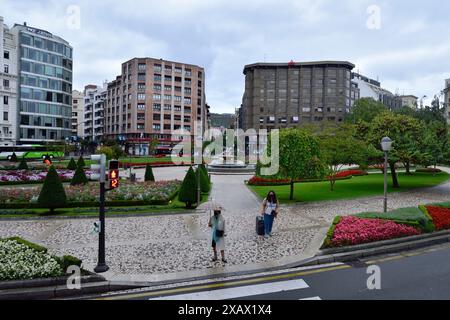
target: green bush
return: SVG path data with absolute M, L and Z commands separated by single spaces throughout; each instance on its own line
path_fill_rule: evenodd
M 77 162 L 76 166 L 79 167 L 85 167 L 86 165 L 84 160 L 82 156 L 80 156 Z M 74 171 L 76 169 L 75 167 Z
M 67 199 L 64 188 L 55 168 L 51 166 L 44 181 L 43 186 L 39 195 L 38 199 L 38 203 L 41 207 L 45 208 L 49 208 L 51 214 L 53 214 L 55 209 L 65 207 L 67 204 Z
M 17 156 L 14 151 L 13 154 L 11 156 L 9 161 L 12 162 L 17 162 L 18 160 Z
M 75 257 L 68 255 L 66 255 L 62 257 L 55 257 L 55 260 L 57 260 L 64 272 L 65 274 L 70 266 L 77 266 L 81 268 L 82 262 L 83 261 Z
M 74 159 L 75 158 L 71 158 L 68 164 L 67 169 L 70 170 L 76 170 L 77 168 L 77 164 Z
M 84 184 L 88 183 L 89 181 L 84 171 L 84 168 L 80 166 L 80 167 L 77 168 L 71 181 L 71 184 L 72 186 Z
M 205 174 L 208 178 L 208 181 L 211 182 L 210 178 L 209 173 L 205 165 L 204 164 L 200 164 L 199 167 Z
M 209 178 L 205 170 L 203 170 L 200 168 L 202 167 L 198 168 L 199 172 L 197 173 L 196 171 L 196 175 L 200 177 L 200 184 L 201 192 L 204 193 L 209 193 L 211 186 Z
M 197 180 L 196 175 L 192 167 L 191 165 L 184 179 L 178 195 L 178 200 L 181 202 L 185 203 L 187 208 L 192 208 L 192 205 L 197 202 Z
M 327 232 L 326 237 L 321 248 L 322 249 L 329 248 L 331 245 L 334 234 L 335 229 L 336 227 L 342 219 L 342 217 L 340 216 L 336 216 L 333 221 L 328 231 Z
M 34 243 L 28 241 L 19 237 L 11 237 L 4 240 L 10 240 L 15 241 L 21 244 L 25 245 L 34 250 L 45 254 L 48 250 L 44 247 Z
M 144 181 L 155 181 L 155 179 L 153 173 L 152 168 L 150 164 L 148 164 L 146 165 Z
M 20 162 L 18 167 L 17 170 L 29 170 L 29 168 L 26 161 L 24 157 L 23 157 Z

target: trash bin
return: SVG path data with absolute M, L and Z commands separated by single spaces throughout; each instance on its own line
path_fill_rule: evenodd
M 136 182 L 136 173 L 132 173 L 131 172 L 130 177 L 131 182 Z

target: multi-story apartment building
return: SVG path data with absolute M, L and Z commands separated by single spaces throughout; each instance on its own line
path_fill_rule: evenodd
M 84 134 L 84 93 L 77 90 L 72 90 L 72 126 L 71 124 L 72 131 L 72 137 L 82 138 Z
M 15 37 L 4 23 L 3 17 L 0 17 L 0 145 L 11 146 L 16 144 L 17 126 L 17 46 Z
M 417 97 L 413 95 L 402 95 L 398 97 L 401 101 L 401 106 L 406 106 L 412 109 L 417 109 L 418 107 L 418 97 Z
M 240 115 L 242 119 L 242 126 L 244 130 L 252 128 L 257 129 L 269 129 L 300 126 L 305 123 L 321 121 L 333 121 L 338 122 L 342 121 L 350 110 L 354 101 L 359 98 L 359 90 L 351 79 L 351 72 L 354 67 L 352 63 L 341 61 L 328 61 L 296 63 L 292 61 L 288 63 L 258 63 L 245 66 L 244 70 L 245 78 L 245 90 Z
M 367 77 L 357 73 L 353 73 L 352 78 L 353 82 L 357 84 L 360 91 L 360 98 L 372 98 L 376 101 L 383 103 L 388 109 L 393 110 L 397 109 L 403 106 L 402 104 L 402 100 L 399 96 L 395 95 L 391 92 L 381 87 L 381 83 L 378 81 Z
M 18 73 L 19 77 L 18 98 L 18 114 L 19 126 L 18 136 L 20 143 L 49 142 L 61 140 L 71 136 L 72 96 L 72 48 L 67 41 L 47 31 L 30 27 L 24 23 L 23 25 L 15 24 L 11 30 L 18 44 Z
M 194 128 L 198 121 L 204 130 L 207 123 L 207 109 L 205 101 L 205 72 L 203 68 L 195 65 L 150 58 L 134 58 L 122 64 L 122 74 L 108 84 L 108 91 L 106 113 L 106 133 L 109 138 L 118 139 L 125 142 L 130 153 L 137 154 L 149 154 L 149 143 L 156 138 L 159 142 L 157 149 L 159 153 L 166 153 L 170 151 L 172 146 L 181 139 L 179 134 L 174 134 L 174 130 L 184 129 L 193 134 Z
M 105 113 L 105 109 L 107 97 L 107 83 L 104 83 L 103 87 L 98 86 L 94 85 L 86 85 L 84 92 L 84 131 L 83 138 L 89 140 L 89 141 L 100 142 L 104 135 Z
M 445 111 L 445 115 L 448 123 L 450 124 L 450 79 L 447 79 L 445 82 L 444 96 L 445 100 L 444 103 Z

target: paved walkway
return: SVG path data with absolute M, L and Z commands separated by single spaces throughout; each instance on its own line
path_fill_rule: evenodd
M 218 176 L 212 176 L 213 186 L 213 200 L 223 205 L 228 234 L 226 241 L 228 265 L 224 268 L 220 262 L 211 263 L 210 230 L 207 226 L 210 212 L 171 216 L 156 216 L 125 218 L 107 218 L 107 263 L 111 268 L 110 277 L 116 274 L 138 275 L 137 279 L 164 279 L 163 274 L 176 278 L 175 272 L 215 272 L 231 270 L 243 270 L 251 264 L 263 267 L 311 254 L 318 248 L 329 224 L 336 215 L 347 215 L 364 211 L 379 211 L 382 206 L 382 197 L 282 206 L 280 217 L 276 220 L 274 228 L 275 237 L 265 240 L 255 235 L 255 217 L 259 210 L 260 204 L 256 197 L 242 182 L 249 176 Z M 97 219 L 69 219 L 67 220 L 9 221 L 0 221 L 0 237 L 20 236 L 47 246 L 51 252 L 59 255 L 70 254 L 82 258 L 87 269 L 94 268 L 97 257 L 97 235 L 92 232 L 92 224 Z M 389 209 L 418 205 L 424 203 L 449 200 L 450 182 L 446 184 L 425 190 L 391 194 L 389 200 Z M 172 178 L 183 178 L 186 168 L 162 169 L 155 169 L 156 179 L 165 179 L 167 174 Z

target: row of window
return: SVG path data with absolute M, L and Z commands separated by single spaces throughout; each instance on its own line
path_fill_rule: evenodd
M 43 103 L 33 102 L 27 101 L 23 101 L 22 100 L 20 109 L 22 112 L 33 113 L 46 114 L 65 117 L 70 117 L 71 115 L 71 107 L 67 106 L 56 105 Z
M 158 121 L 162 120 L 161 119 L 161 114 L 153 114 L 153 120 Z M 181 115 L 174 115 L 173 121 L 182 121 Z M 183 121 L 186 122 L 191 122 L 191 116 L 184 116 Z M 164 120 L 170 120 L 172 121 L 171 115 L 169 114 L 165 114 L 164 116 Z M 138 114 L 138 120 L 145 120 L 145 115 L 143 114 Z M 139 119 L 140 118 L 142 119 Z
M 20 137 L 21 139 L 44 140 L 63 140 L 71 135 L 71 131 L 61 130 L 40 129 L 28 128 L 21 128 L 20 131 Z
M 168 95 L 164 95 L 164 101 L 172 101 L 172 99 L 177 102 L 181 102 L 182 101 L 182 97 L 180 96 L 174 95 L 176 96 Z M 153 94 L 153 100 L 156 101 L 161 101 L 162 97 L 162 95 L 160 94 Z M 185 97 L 184 99 L 184 103 L 187 104 L 191 104 L 192 102 L 191 98 L 189 97 Z M 138 100 L 145 100 L 145 94 L 138 94 Z
M 58 53 L 67 57 L 68 58 L 72 59 L 72 49 L 64 44 L 53 41 L 52 40 L 30 35 L 25 33 L 21 33 L 20 38 L 21 44 L 35 47 L 41 49 L 53 52 Z
M 60 103 L 68 105 L 71 105 L 71 95 L 70 95 L 48 91 L 38 89 L 34 89 L 23 87 L 21 87 L 21 98 L 24 99 L 28 99 L 41 101 L 52 102 Z
M 21 71 L 26 72 L 33 73 L 50 77 L 54 77 L 62 79 L 72 83 L 72 72 L 66 70 L 60 67 L 55 67 L 33 62 L 25 61 L 21 60 Z
M 72 84 L 66 82 L 61 80 L 50 79 L 48 78 L 30 75 L 26 74 L 21 74 L 21 84 L 24 85 L 41 88 L 54 90 L 61 91 L 71 94 L 72 92 Z
M 55 65 L 60 67 L 64 67 L 70 70 L 72 70 L 72 61 L 69 59 L 61 57 L 61 56 L 33 49 L 24 47 L 21 47 L 21 57 L 24 58 L 36 61 Z
M 161 109 L 161 104 L 155 103 L 153 105 L 153 110 L 156 111 L 160 111 Z M 172 107 L 172 106 L 168 104 L 164 104 L 164 110 L 167 111 L 171 111 Z M 146 107 L 145 104 L 138 104 L 138 110 L 145 110 Z M 181 111 L 182 109 L 182 107 L 178 105 L 176 105 L 173 107 L 174 111 Z M 189 107 L 185 107 L 184 110 L 185 113 L 189 113 L 191 112 L 191 108 Z
M 162 91 L 162 85 L 160 84 L 154 84 L 152 88 L 156 91 Z M 164 91 L 168 91 L 171 92 L 172 90 L 172 86 L 170 85 L 164 85 Z M 146 85 L 144 84 L 138 84 L 138 90 L 144 90 L 146 89 Z M 189 95 L 192 93 L 192 89 L 190 88 L 185 88 L 184 91 L 185 94 Z M 176 92 L 182 92 L 182 87 L 176 86 L 174 88 L 175 93 Z
M 183 126 L 179 125 L 174 125 L 173 130 L 182 130 L 180 129 L 185 128 L 183 129 L 189 131 L 191 130 L 191 126 L 187 125 Z M 161 125 L 159 124 L 153 124 L 152 126 L 153 130 L 157 130 L 157 131 L 161 130 Z M 172 125 L 167 124 L 163 125 L 163 130 L 172 130 L 171 126 Z M 145 125 L 143 124 L 137 124 L 137 129 L 139 130 L 143 130 L 145 129 Z
M 70 126 L 70 120 L 66 119 L 44 116 L 26 115 L 22 114 L 20 118 L 20 125 L 26 125 L 39 126 L 46 127 L 65 128 L 69 128 Z

